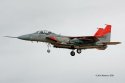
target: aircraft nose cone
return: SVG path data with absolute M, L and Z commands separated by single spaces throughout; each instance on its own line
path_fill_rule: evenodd
M 26 40 L 30 40 L 30 35 L 23 35 L 16 37 L 19 39 Z

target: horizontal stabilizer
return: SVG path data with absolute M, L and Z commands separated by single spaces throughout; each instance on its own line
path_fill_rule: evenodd
M 122 42 L 103 42 L 103 44 L 110 45 L 122 44 L 120 43 Z

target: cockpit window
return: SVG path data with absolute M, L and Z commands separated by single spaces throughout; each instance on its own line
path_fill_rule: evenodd
M 38 31 L 35 33 L 40 34 L 46 34 L 47 35 L 52 34 L 52 32 L 44 30 L 45 31 Z

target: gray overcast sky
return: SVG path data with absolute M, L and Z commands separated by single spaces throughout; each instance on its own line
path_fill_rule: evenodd
M 0 83 L 93 83 L 125 83 L 125 53 L 124 49 L 125 49 L 124 45 L 125 37 L 124 39 L 125 25 L 125 9 L 124 0 L 0 0 L 0 58 Z M 105 24 L 110 24 L 113 26 L 112 31 L 112 41 L 121 41 L 122 45 L 110 46 L 104 51 L 100 51 L 95 49 L 93 50 L 83 50 L 82 54 L 78 55 L 78 53 L 75 57 L 71 57 L 69 53 L 72 50 L 51 48 L 52 52 L 49 54 L 46 53 L 47 48 L 46 44 L 42 43 L 33 43 L 16 39 L 12 39 L 1 37 L 7 35 L 13 36 L 17 36 L 25 34 L 34 32 L 38 30 L 42 30 L 44 29 L 52 31 L 60 34 L 73 36 L 86 35 L 93 35 L 96 31 L 98 27 L 105 27 L 104 23 Z M 114 74 L 114 77 L 96 77 L 97 74 Z

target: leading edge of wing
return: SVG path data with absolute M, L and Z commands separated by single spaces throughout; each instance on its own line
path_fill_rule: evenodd
M 96 42 L 96 41 L 100 41 L 99 40 L 96 36 L 79 36 L 75 37 L 68 37 L 71 39 L 77 38 L 84 41 L 84 40 L 87 41 L 92 41 L 92 40 Z

